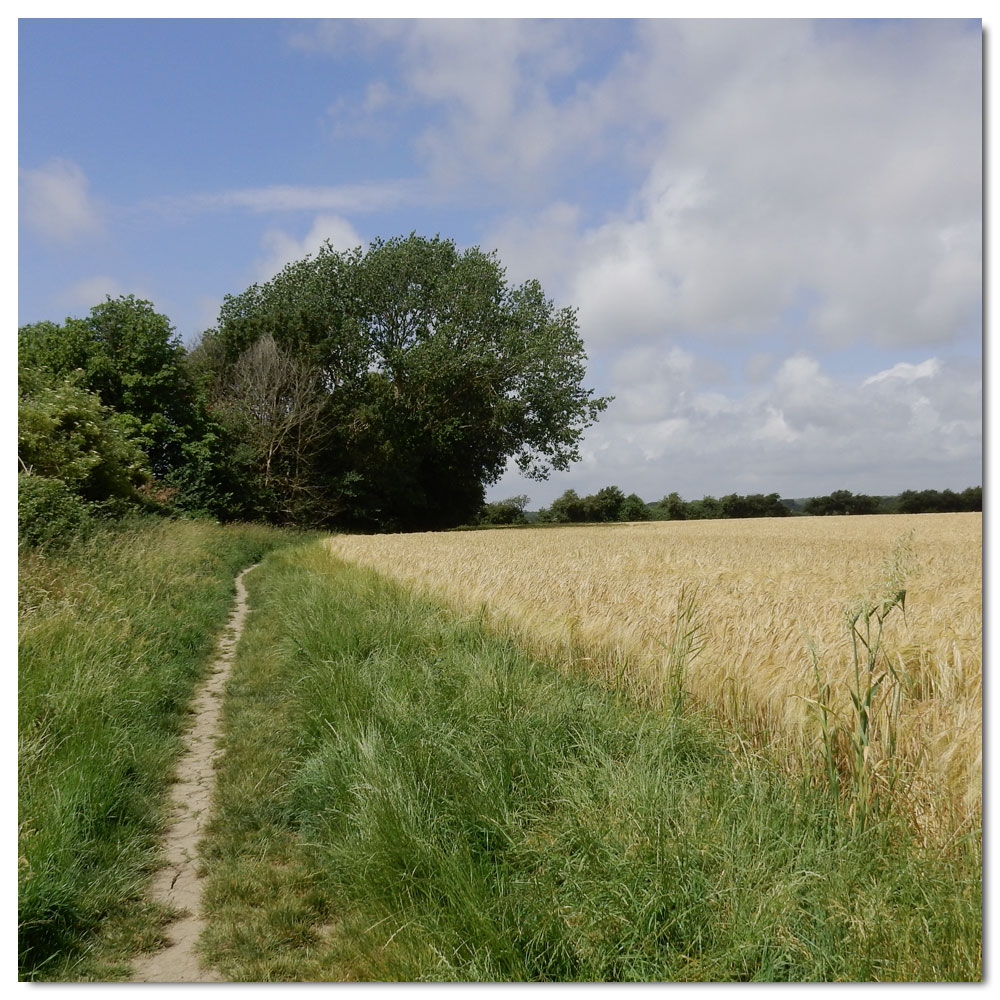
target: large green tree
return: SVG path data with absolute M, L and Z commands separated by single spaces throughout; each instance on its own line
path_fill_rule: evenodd
M 99 396 L 102 404 L 136 419 L 138 433 L 155 475 L 165 476 L 182 461 L 182 447 L 197 419 L 193 389 L 183 367 L 185 351 L 168 318 L 157 312 L 151 302 L 128 295 L 108 299 L 91 309 L 85 318 L 68 318 L 62 326 L 47 322 L 28 325 L 19 329 L 19 359 L 22 370 L 47 375 L 55 381 L 72 376 L 77 385 Z
M 143 449 L 156 482 L 154 494 L 183 509 L 201 511 L 223 518 L 253 516 L 256 509 L 244 486 L 238 444 L 208 418 L 204 404 L 201 373 L 189 363 L 188 355 L 168 318 L 157 311 L 151 302 L 128 295 L 107 299 L 82 318 L 69 318 L 61 325 L 44 321 L 19 328 L 19 379 L 21 394 L 34 398 L 46 387 L 53 391 L 69 382 L 78 389 L 94 394 Z
M 295 377 L 308 386 L 306 405 L 318 425 L 305 442 L 299 433 L 279 435 L 278 418 L 258 424 L 269 484 L 291 483 L 312 501 L 310 518 L 392 530 L 431 529 L 469 521 L 483 505 L 485 486 L 497 481 L 511 459 L 527 477 L 541 479 L 577 460 L 580 437 L 609 402 L 583 387 L 586 359 L 574 309 L 554 307 L 536 280 L 511 286 L 495 254 L 475 248 L 460 252 L 451 240 L 410 235 L 342 253 L 325 244 L 316 255 L 289 265 L 272 280 L 225 299 L 217 329 L 206 334 L 197 361 L 214 369 L 218 413 L 253 413 L 252 393 L 268 396 L 267 379 L 246 376 L 264 356 L 256 345 L 274 342 L 264 353 L 286 366 L 290 358 L 313 374 L 307 379 L 298 368 Z M 237 407 L 226 396 L 240 394 Z M 322 400 L 312 391 L 321 385 Z

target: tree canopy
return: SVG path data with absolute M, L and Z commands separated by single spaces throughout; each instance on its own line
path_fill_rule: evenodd
M 217 328 L 207 334 L 193 362 L 213 372 L 217 416 L 232 423 L 255 413 L 257 476 L 266 480 L 273 512 L 282 506 L 277 493 L 293 491 L 299 505 L 283 506 L 289 518 L 392 530 L 436 529 L 472 520 L 483 505 L 486 486 L 498 480 L 511 460 L 529 478 L 541 479 L 577 460 L 580 437 L 609 402 L 583 387 L 586 359 L 574 309 L 555 307 L 536 281 L 510 286 L 496 255 L 474 248 L 460 252 L 451 240 L 410 235 L 342 253 L 326 243 L 317 254 L 289 265 L 272 280 L 225 299 Z M 280 378 L 296 383 L 295 400 L 286 391 L 284 409 L 274 410 Z M 294 420 L 295 412 L 309 413 L 308 420 Z
M 651 520 L 649 506 L 635 493 L 626 496 L 618 486 L 612 485 L 600 489 L 596 494 L 581 497 L 571 488 L 553 501 L 549 508 L 544 508 L 538 512 L 538 521 L 545 523 L 601 523 Z
M 40 407 L 51 407 L 53 400 L 80 400 L 79 393 L 92 395 L 105 417 L 113 413 L 115 427 L 141 448 L 154 481 L 148 496 L 169 499 L 170 507 L 225 518 L 255 516 L 254 508 L 248 504 L 238 462 L 240 444 L 209 418 L 201 385 L 205 377 L 193 364 L 168 318 L 147 301 L 128 294 L 94 306 L 85 318 L 67 318 L 62 326 L 49 321 L 25 325 L 18 330 L 19 396 L 26 405 L 21 420 L 31 439 L 19 442 L 38 470 L 44 466 L 40 453 L 54 454 L 65 445 L 61 428 L 69 427 L 67 415 L 46 422 L 36 415 Z M 74 486 L 71 462 L 60 477 Z M 94 446 L 96 451 L 106 455 L 108 448 Z
M 193 390 L 183 366 L 185 351 L 166 316 L 155 311 L 152 303 L 130 295 L 111 298 L 92 308 L 87 318 L 68 318 L 62 326 L 49 322 L 31 324 L 19 329 L 19 365 L 28 377 L 47 379 L 52 385 L 69 377 L 81 388 L 98 395 L 102 404 L 136 419 L 136 430 L 156 476 L 165 476 L 182 461 L 181 451 L 188 432 L 197 421 Z

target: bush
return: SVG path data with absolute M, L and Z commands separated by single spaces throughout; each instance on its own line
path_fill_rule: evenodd
M 21 468 L 30 470 L 40 476 L 60 479 L 86 500 L 99 501 L 111 498 L 135 499 L 137 488 L 149 480 L 148 463 L 136 434 L 135 420 L 103 406 L 99 397 L 67 380 L 59 384 L 41 387 L 19 399 L 18 414 L 18 454 Z
M 18 477 L 18 542 L 31 546 L 42 547 L 64 544 L 74 538 L 86 533 L 92 523 L 88 504 L 68 487 L 62 480 L 23 472 Z

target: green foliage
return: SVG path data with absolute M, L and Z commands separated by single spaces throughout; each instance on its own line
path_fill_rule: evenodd
M 878 498 L 862 494 L 856 495 L 847 490 L 838 490 L 825 497 L 813 497 L 804 505 L 804 513 L 812 515 L 828 515 L 832 514 L 851 515 L 879 513 L 880 505 Z
M 906 767 L 897 755 L 897 735 L 900 715 L 908 683 L 905 672 L 883 646 L 885 621 L 896 612 L 905 617 L 906 596 L 905 581 L 912 564 L 912 532 L 898 540 L 885 562 L 884 578 L 877 593 L 861 596 L 844 612 L 852 652 L 853 678 L 848 690 L 852 711 L 840 714 L 831 707 L 831 682 L 821 672 L 819 655 L 810 641 L 810 648 L 817 698 L 806 700 L 819 716 L 826 782 L 838 806 L 844 805 L 853 824 L 859 828 L 884 820 L 898 800 L 912 766 Z
M 594 495 L 585 499 L 586 520 L 598 522 L 616 522 L 624 520 L 623 515 L 626 497 L 622 490 L 616 486 L 609 486 L 601 489 Z
M 621 512 L 622 516 L 622 520 L 630 522 L 647 521 L 652 520 L 652 516 L 649 506 L 636 493 L 631 493 L 625 499 Z
M 801 504 L 792 500 L 782 500 L 778 493 L 746 495 L 731 494 L 718 499 L 709 495 L 700 500 L 686 502 L 674 491 L 649 507 L 653 520 L 668 520 L 765 517 L 782 517 L 797 513 L 818 516 L 838 514 L 843 515 L 858 515 L 865 514 L 978 511 L 982 509 L 982 487 L 970 487 L 959 494 L 946 490 L 906 491 L 897 497 L 875 497 L 840 489 L 827 496 L 810 498 Z
M 651 515 L 646 504 L 634 493 L 626 496 L 619 487 L 612 485 L 603 488 L 596 493 L 582 498 L 572 489 L 567 490 L 547 508 L 540 509 L 538 520 L 544 523 L 602 523 L 649 520 Z
M 18 455 L 21 468 L 41 476 L 61 479 L 73 491 L 88 500 L 101 501 L 111 498 L 132 499 L 136 497 L 136 488 L 149 480 L 148 462 L 137 438 L 134 422 L 102 405 L 98 396 L 67 381 L 41 388 L 20 399 L 18 414 Z
M 942 491 L 932 490 L 915 491 L 911 490 L 903 491 L 896 500 L 896 510 L 900 513 L 920 513 L 969 512 L 982 510 L 982 486 L 968 488 L 957 494 L 947 489 Z
M 651 506 L 652 518 L 658 520 L 669 520 L 770 517 L 782 517 L 790 515 L 790 510 L 777 493 L 745 495 L 731 494 L 718 499 L 707 495 L 701 500 L 684 502 L 677 492 L 672 492 Z
M 184 350 L 167 317 L 156 312 L 152 303 L 131 295 L 108 299 L 92 309 L 85 319 L 67 319 L 62 328 L 50 322 L 29 325 L 19 329 L 19 360 L 22 371 L 43 373 L 54 383 L 75 374 L 78 386 L 98 395 L 104 405 L 134 418 L 137 432 L 156 476 L 166 475 L 181 461 L 180 449 L 187 433 L 197 422 L 194 393 L 183 367 Z
M 718 519 L 724 516 L 723 506 L 720 500 L 707 494 L 700 500 L 692 501 L 686 504 L 686 517 L 693 520 L 704 519 Z
M 24 473 L 18 476 L 18 535 L 19 543 L 40 548 L 45 548 L 68 544 L 75 538 L 84 536 L 91 524 L 89 505 L 60 479 Z
M 586 506 L 574 489 L 568 489 L 554 501 L 549 508 L 542 508 L 539 512 L 539 521 L 543 523 L 572 523 L 585 521 Z
M 676 491 L 667 495 L 651 506 L 651 515 L 654 520 L 685 520 L 688 516 L 688 506 Z
M 525 511 L 529 498 L 522 494 L 504 500 L 491 502 L 484 505 L 479 516 L 479 523 L 483 525 L 503 525 L 524 524 L 528 523 Z
M 155 480 L 150 493 L 162 506 L 226 519 L 253 516 L 252 491 L 245 488 L 246 470 L 239 460 L 240 444 L 209 419 L 205 404 L 207 373 L 189 359 L 166 316 L 157 313 L 150 302 L 127 295 L 96 305 L 85 319 L 68 318 L 62 326 L 49 322 L 26 325 L 19 330 L 19 379 L 22 396 L 37 399 L 47 391 L 61 390 L 68 384 L 99 397 L 101 404 L 118 415 L 113 419 L 144 452 Z
M 827 496 L 813 497 L 804 503 L 803 512 L 810 515 L 897 513 L 935 513 L 974 512 L 982 510 L 982 486 L 967 487 L 960 494 L 948 489 L 941 491 L 931 489 L 919 491 L 907 490 L 897 496 L 879 497 L 852 494 L 849 490 L 837 490 Z
M 555 309 L 536 281 L 510 287 L 496 257 L 474 248 L 460 253 L 452 241 L 411 235 L 341 254 L 326 244 L 317 255 L 289 265 L 271 281 L 225 299 L 217 330 L 206 337 L 196 364 L 212 372 L 222 415 L 232 372 L 257 342 L 270 336 L 281 353 L 308 367 L 327 392 L 315 425 L 324 431 L 305 444 L 284 440 L 273 451 L 270 468 L 293 470 L 296 490 L 313 497 L 312 511 L 323 511 L 327 520 L 388 529 L 438 528 L 470 520 L 483 505 L 485 486 L 497 480 L 512 457 L 524 474 L 539 479 L 576 461 L 582 432 L 608 404 L 583 388 L 585 357 L 573 309 Z
M 789 516 L 790 512 L 786 506 L 782 504 L 777 493 L 766 495 L 759 494 L 744 496 L 733 494 L 721 498 L 722 516 L 728 518 L 779 517 Z

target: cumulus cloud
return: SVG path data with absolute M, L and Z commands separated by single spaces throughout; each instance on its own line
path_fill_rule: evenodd
M 20 169 L 20 218 L 26 225 L 45 240 L 57 243 L 71 243 L 101 234 L 104 228 L 101 212 L 90 192 L 88 180 L 80 166 L 70 160 L 55 158 L 36 168 L 24 168 Z
M 365 244 L 349 221 L 337 215 L 324 214 L 317 217 L 308 232 L 300 239 L 276 227 L 268 230 L 262 235 L 263 256 L 257 261 L 256 269 L 258 280 L 269 280 L 287 264 L 317 252 L 324 242 L 329 241 L 335 249 L 343 251 Z
M 981 376 L 976 361 L 955 359 L 895 365 L 893 378 L 837 376 L 825 370 L 817 358 L 799 353 L 786 358 L 757 385 L 705 386 L 697 376 L 697 357 L 673 345 L 661 349 L 639 347 L 626 352 L 613 367 L 610 390 L 617 396 L 600 422 L 588 431 L 579 465 L 542 486 L 526 486 L 510 474 L 490 492 L 493 497 L 527 491 L 536 505 L 544 505 L 568 487 L 587 494 L 612 482 L 651 501 L 675 490 L 688 499 L 734 492 L 778 492 L 787 497 L 809 496 L 843 488 L 856 492 L 885 493 L 911 488 L 960 488 L 981 483 Z
M 961 22 L 905 22 L 840 26 L 799 21 L 735 21 L 657 22 L 637 27 L 632 47 L 596 82 L 552 109 L 558 121 L 550 157 L 603 155 L 608 164 L 625 162 L 643 180 L 622 205 L 596 222 L 564 206 L 559 213 L 536 212 L 520 224 L 508 216 L 495 230 L 498 243 L 515 251 L 552 244 L 560 249 L 542 274 L 580 306 L 581 323 L 592 344 L 611 345 L 690 332 L 727 339 L 756 335 L 808 297 L 801 329 L 819 348 L 946 344 L 974 335 L 981 295 L 981 37 Z M 479 110 L 497 142 L 521 143 L 518 108 Z M 452 144 L 476 143 L 475 130 L 460 137 L 456 120 Z M 610 142 L 624 127 L 628 142 Z
M 655 498 L 659 483 L 691 493 L 748 489 L 753 484 L 788 495 L 839 488 L 871 492 L 937 484 L 968 485 L 979 481 L 978 464 L 981 451 L 980 377 L 975 365 L 933 360 L 916 365 L 895 365 L 895 377 L 855 379 L 825 373 L 817 359 L 799 354 L 786 359 L 768 381 L 749 389 L 738 387 L 734 393 L 679 391 L 673 368 L 646 365 L 638 385 L 621 379 L 626 367 L 618 366 L 614 390 L 623 403 L 616 403 L 595 431 L 595 447 L 602 437 L 615 444 L 621 466 Z M 658 384 L 669 403 L 648 426 L 636 426 L 629 401 L 637 390 L 640 398 Z

